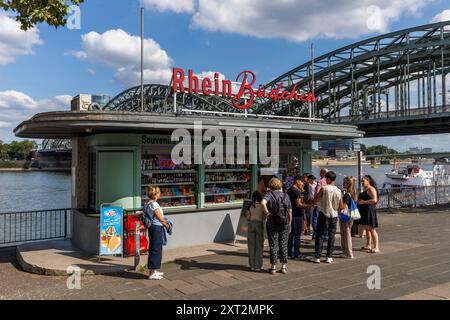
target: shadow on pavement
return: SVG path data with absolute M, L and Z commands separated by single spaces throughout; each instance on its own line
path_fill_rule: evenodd
M 247 267 L 243 265 L 231 264 L 218 263 L 204 262 L 200 262 L 193 260 L 183 260 L 179 259 L 174 261 L 175 264 L 179 265 L 181 270 L 216 270 L 214 271 L 227 270 L 248 271 L 248 267 Z

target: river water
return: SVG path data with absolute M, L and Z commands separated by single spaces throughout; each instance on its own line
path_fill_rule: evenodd
M 56 172 L 0 172 L 0 212 L 15 212 L 49 209 L 71 208 L 71 177 L 70 173 Z
M 50 172 L 0 172 L 0 212 L 30 211 L 34 210 L 51 209 L 70 208 L 71 184 L 71 178 L 70 173 Z M 381 165 L 377 168 L 373 168 L 369 165 L 363 165 L 363 173 L 372 175 L 380 187 L 382 187 L 385 175 L 388 172 L 392 169 L 392 165 Z M 357 166 L 328 166 L 327 169 L 337 172 L 337 185 L 341 187 L 344 176 L 351 175 L 357 178 Z M 420 166 L 425 170 L 432 170 L 432 164 L 425 164 Z M 314 166 L 313 172 L 318 178 L 320 168 Z

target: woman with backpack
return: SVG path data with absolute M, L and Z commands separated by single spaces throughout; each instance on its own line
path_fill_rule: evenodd
M 152 186 L 147 188 L 147 192 L 148 200 L 144 207 L 145 213 L 151 219 L 151 224 L 148 230 L 149 245 L 148 260 L 149 280 L 162 280 L 164 273 L 159 271 L 161 267 L 163 248 L 163 242 L 165 230 L 163 229 L 169 230 L 170 226 L 166 219 L 165 219 L 163 210 L 159 205 L 157 201 L 161 195 L 159 187 Z
M 269 273 L 273 275 L 276 271 L 278 256 L 282 265 L 280 272 L 286 275 L 287 271 L 288 251 L 288 239 L 291 227 L 292 215 L 292 207 L 290 199 L 282 190 L 282 182 L 277 178 L 272 178 L 269 182 L 268 186 L 270 190 L 264 197 L 261 203 L 265 214 L 268 239 L 269 243 L 271 268 L 269 269 Z
M 353 252 L 351 232 L 352 227 L 354 220 L 350 218 L 348 221 L 341 220 L 339 221 L 341 238 L 342 257 L 349 259 L 353 259 Z M 351 203 L 355 204 L 357 201 L 357 195 L 355 186 L 356 182 L 354 178 L 350 176 L 344 177 L 343 184 L 344 189 L 343 192 L 343 201 L 346 208 L 350 209 Z
M 248 221 L 247 241 L 248 245 L 249 266 L 251 271 L 261 271 L 263 264 L 264 236 L 264 212 L 262 204 L 261 206 L 262 199 L 262 195 L 259 191 L 255 191 L 252 195 L 252 203 L 249 208 L 246 212 L 246 217 Z

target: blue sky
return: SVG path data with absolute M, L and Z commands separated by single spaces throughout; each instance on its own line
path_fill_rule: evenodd
M 146 57 L 146 77 L 149 82 L 166 82 L 171 66 L 193 69 L 197 73 L 218 71 L 232 80 L 241 70 L 248 69 L 256 72 L 258 83 L 264 83 L 310 59 L 309 45 L 313 41 L 318 55 L 371 36 L 404 28 L 428 23 L 434 19 L 450 19 L 450 6 L 447 1 L 431 0 L 385 0 L 373 1 L 340 0 L 336 1 L 286 0 L 274 1 L 258 0 L 142 0 L 146 8 L 145 36 L 148 41 L 148 60 Z M 77 30 L 49 27 L 43 24 L 25 34 L 15 29 L 14 20 L 0 11 L 0 52 L 10 52 L 4 56 L 0 53 L 0 140 L 9 141 L 14 138 L 12 130 L 19 122 L 38 112 L 56 109 L 69 109 L 70 96 L 80 93 L 99 93 L 114 96 L 137 82 L 136 71 L 138 58 L 136 43 L 139 32 L 139 13 L 141 4 L 140 0 L 87 0 L 81 6 L 81 28 Z M 437 150 L 450 150 L 448 134 L 439 136 L 403 137 L 364 140 L 368 144 L 377 144 L 381 142 L 402 150 L 407 146 L 431 146 Z M 367 8 L 375 5 L 382 11 L 382 17 L 375 29 L 368 30 L 364 23 L 367 18 Z

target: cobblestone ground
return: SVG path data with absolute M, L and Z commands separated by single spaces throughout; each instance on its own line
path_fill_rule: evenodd
M 335 258 L 335 263 L 317 265 L 304 261 L 293 261 L 289 263 L 289 271 L 288 275 L 249 272 L 246 267 L 247 257 L 245 251 L 231 252 L 215 252 L 211 255 L 190 259 L 181 259 L 163 266 L 166 279 L 159 281 L 149 281 L 143 273 L 131 272 L 111 275 L 82 277 L 80 290 L 68 290 L 66 283 L 68 278 L 42 276 L 26 273 L 20 270 L 16 261 L 14 248 L 0 250 L 0 299 L 450 299 L 450 207 L 437 207 L 424 209 L 404 209 L 390 213 L 379 213 L 380 226 L 379 230 L 381 254 L 370 254 L 363 252 L 355 252 L 355 259 L 350 260 Z M 367 286 L 367 268 L 373 265 L 379 266 L 381 271 L 381 290 L 369 290 Z M 304 253 L 310 255 L 313 250 L 313 244 L 307 242 L 302 245 Z M 354 248 L 360 248 L 364 243 L 363 239 L 354 238 Z M 265 262 L 268 263 L 268 253 L 265 251 Z

